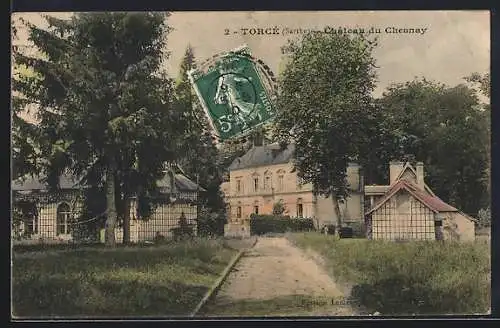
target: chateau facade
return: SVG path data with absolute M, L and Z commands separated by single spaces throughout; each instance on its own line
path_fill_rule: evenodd
M 250 149 L 247 153 L 233 161 L 229 168 L 229 181 L 224 183 L 221 188 L 224 193 L 229 215 L 228 222 L 235 225 L 247 223 L 251 214 L 272 214 L 274 205 L 280 202 L 284 208 L 284 216 L 312 218 L 317 226 L 321 227 L 327 224 L 335 224 L 337 219 L 331 198 L 326 198 L 319 195 L 314 195 L 312 184 L 303 182 L 297 175 L 292 161 L 294 149 L 293 143 L 283 150 L 276 144 L 257 146 Z M 350 195 L 344 202 L 340 202 L 340 206 L 343 222 L 362 222 L 364 217 L 363 208 L 362 178 L 360 174 L 360 166 L 351 162 L 348 168 L 347 173 Z

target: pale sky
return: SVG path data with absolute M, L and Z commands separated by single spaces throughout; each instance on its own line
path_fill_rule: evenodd
M 171 54 L 166 64 L 169 74 L 174 78 L 178 73 L 180 61 L 188 44 L 192 45 L 197 60 L 202 61 L 218 53 L 230 50 L 245 44 L 249 46 L 253 55 L 261 59 L 277 74 L 282 55 L 280 49 L 292 35 L 285 35 L 284 30 L 311 29 L 319 30 L 345 28 L 364 28 L 367 32 L 371 27 L 380 29 L 379 45 L 374 54 L 378 68 L 378 87 L 373 94 L 378 97 L 390 83 L 411 81 L 416 77 L 423 77 L 450 85 L 454 85 L 463 82 L 463 78 L 473 72 L 486 73 L 490 70 L 490 15 L 488 11 L 314 11 L 302 12 L 298 11 L 262 12 L 173 12 L 167 21 L 174 30 L 168 35 L 168 49 Z M 12 16 L 21 16 L 33 23 L 43 26 L 43 20 L 38 13 L 19 13 Z M 386 33 L 386 28 L 407 29 L 415 29 L 423 33 Z M 265 30 L 280 33 L 273 35 L 258 35 L 252 28 Z M 49 13 L 54 16 L 69 17 L 70 13 Z M 242 35 L 241 30 L 247 28 L 247 35 Z M 21 33 L 21 38 L 25 41 L 26 35 Z M 228 28 L 230 35 L 225 35 Z

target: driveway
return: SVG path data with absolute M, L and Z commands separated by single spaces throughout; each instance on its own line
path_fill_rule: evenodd
M 228 277 L 215 298 L 204 310 L 200 315 L 209 316 L 324 316 L 355 315 L 354 308 L 344 296 L 333 280 L 328 275 L 315 261 L 293 245 L 285 237 L 263 237 L 258 240 L 255 246 L 244 255 Z

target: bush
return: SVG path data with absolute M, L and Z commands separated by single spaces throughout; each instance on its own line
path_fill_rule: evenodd
M 309 231 L 314 230 L 314 223 L 312 219 L 308 218 L 291 218 L 288 216 L 260 215 L 252 214 L 250 220 L 250 228 L 251 234 L 256 235 L 260 235 L 268 233 L 277 233 L 294 232 Z
M 273 215 L 278 216 L 282 216 L 283 212 L 284 214 L 285 208 L 282 202 L 276 202 L 273 206 Z
M 198 217 L 197 222 L 197 228 L 198 236 L 224 236 L 224 226 L 227 222 L 224 213 L 215 213 L 211 212 L 209 213 L 203 213 Z
M 350 227 L 341 227 L 339 230 L 339 234 L 340 238 L 352 238 L 353 236 L 353 229 Z
M 479 210 L 477 220 L 478 220 L 477 225 L 478 228 L 490 227 L 491 225 L 491 210 L 488 206 L 488 208 Z
M 348 227 L 352 229 L 352 238 L 365 238 L 366 236 L 366 227 L 364 223 L 365 222 L 348 222 L 350 223 L 346 223 L 346 227 Z

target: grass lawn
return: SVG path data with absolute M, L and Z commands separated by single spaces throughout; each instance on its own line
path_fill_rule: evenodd
M 287 235 L 291 241 L 303 249 L 311 249 L 321 255 L 328 270 L 338 283 L 352 286 L 351 297 L 371 311 L 378 311 L 384 315 L 441 314 L 462 314 L 487 313 L 490 308 L 490 277 L 491 273 L 489 244 L 483 241 L 463 244 L 452 242 L 441 243 L 436 241 L 399 243 L 387 241 L 375 241 L 363 239 L 346 239 L 336 240 L 332 237 L 316 233 L 297 233 Z
M 14 251 L 12 259 L 12 298 L 13 316 L 18 318 L 77 317 L 113 317 L 140 316 L 159 317 L 186 316 L 192 311 L 232 258 L 238 252 L 234 248 L 226 247 L 222 240 L 197 240 L 168 245 L 143 247 L 135 246 L 110 249 L 99 247 L 90 247 L 58 251 L 28 252 Z

